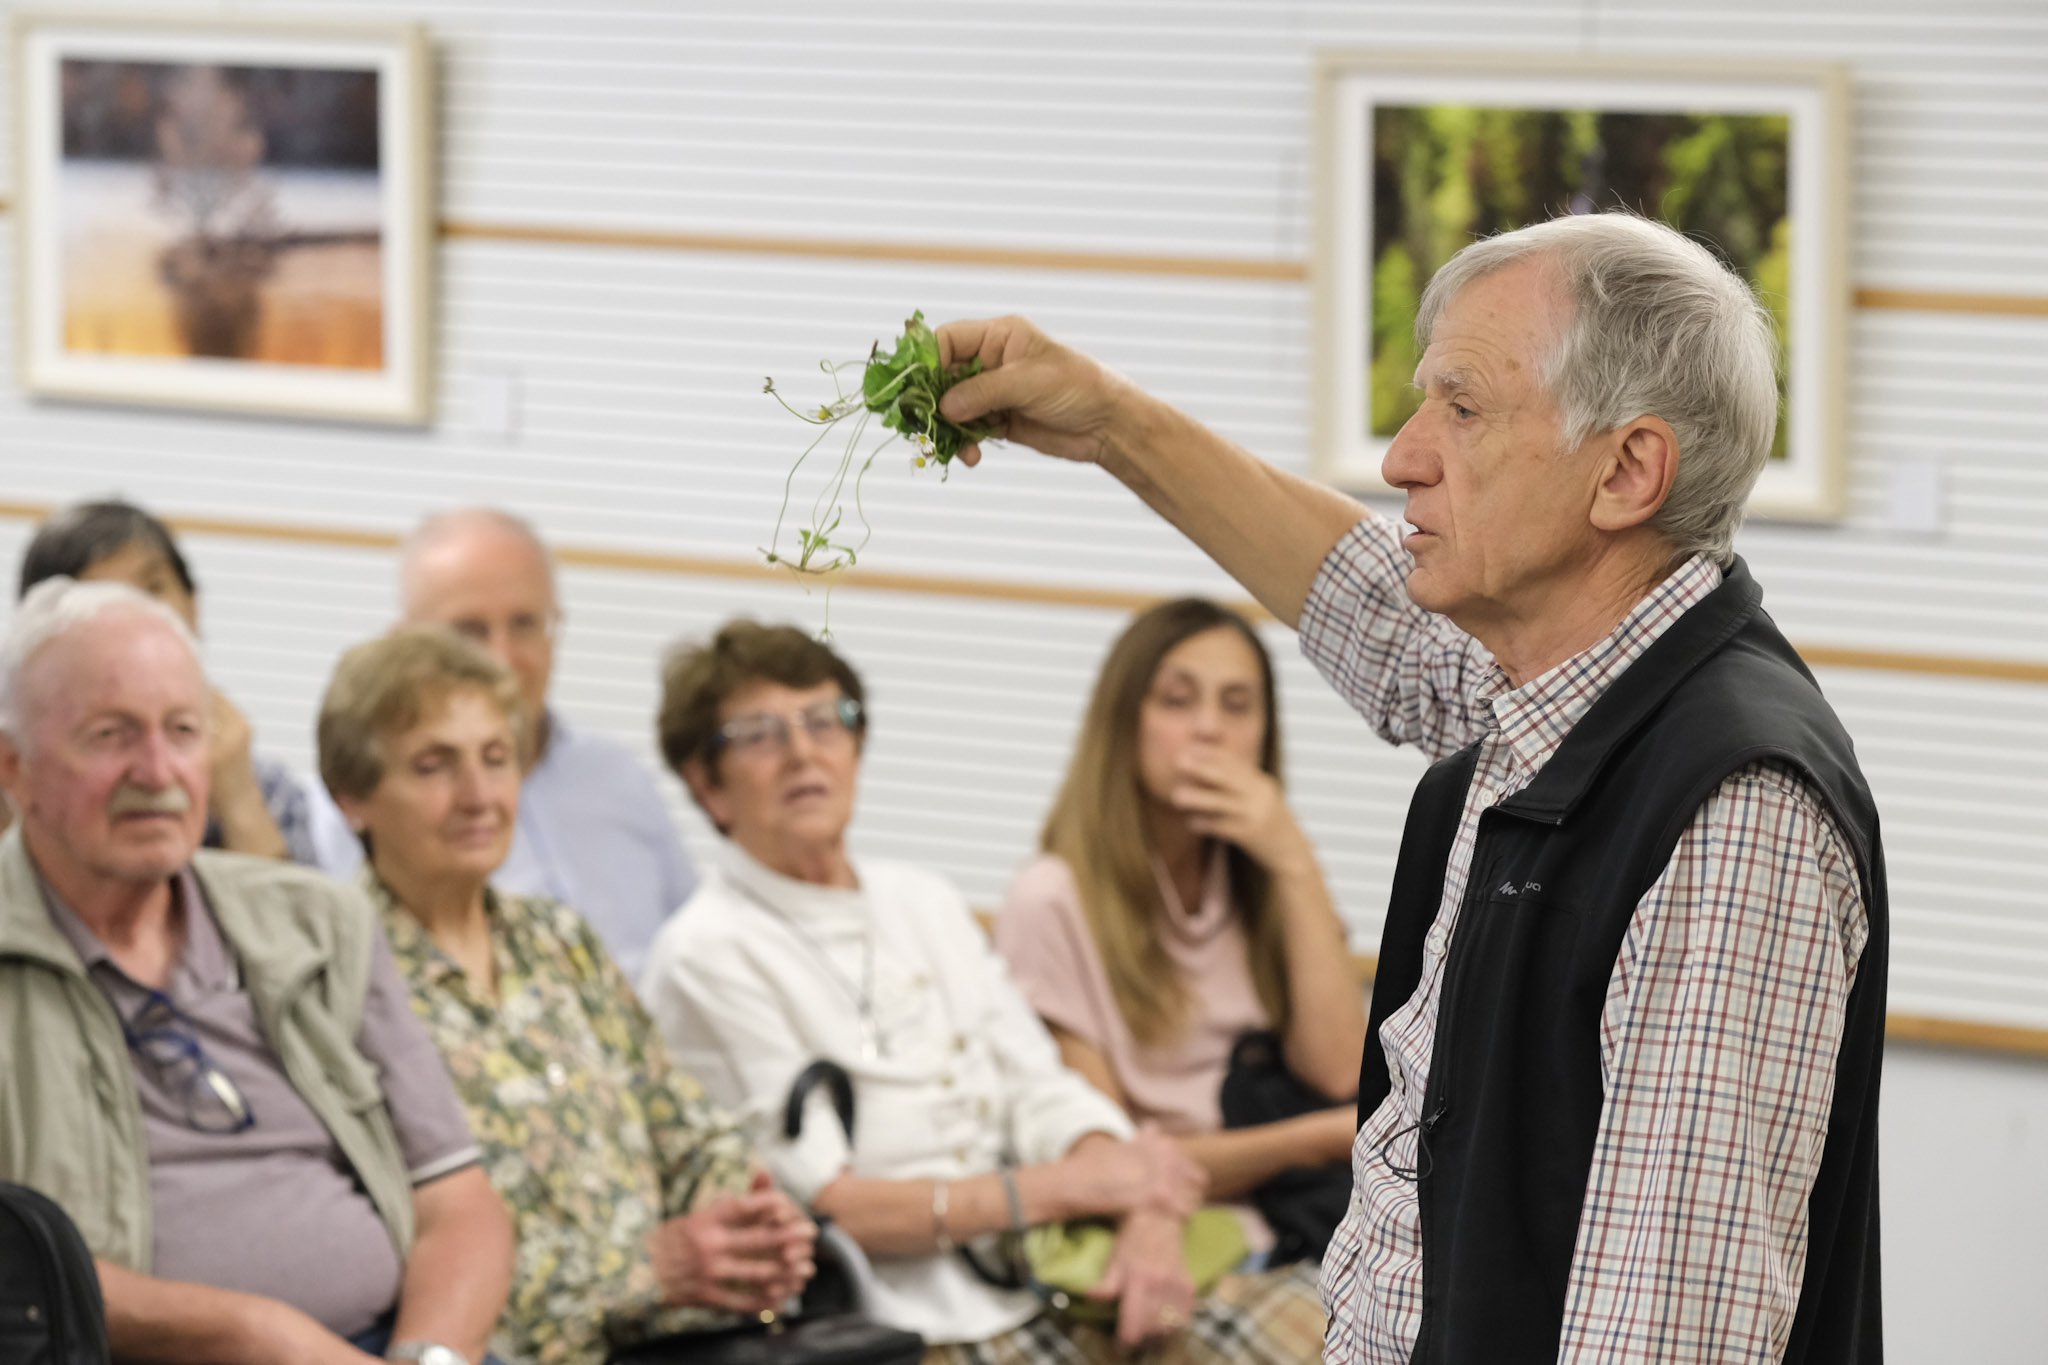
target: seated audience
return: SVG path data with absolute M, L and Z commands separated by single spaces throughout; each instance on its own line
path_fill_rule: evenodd
M 1307 1274 L 1229 1275 L 1198 1300 L 1182 1255 L 1183 1228 L 1205 1185 L 1199 1168 L 1162 1135 L 1140 1134 L 1118 1106 L 1061 1062 L 1049 1036 L 1018 994 L 959 894 L 939 876 L 909 863 L 851 857 L 846 844 L 868 722 L 861 680 L 834 651 L 794 629 L 734 621 L 706 645 L 676 652 L 666 665 L 659 728 L 663 751 L 726 840 L 719 868 L 657 938 L 642 989 L 677 1060 L 749 1120 L 782 1182 L 867 1249 L 879 1282 L 869 1311 L 936 1344 L 932 1361 L 1107 1360 L 1149 1343 L 1160 1360 L 1315 1359 L 1324 1322 Z M 1086 1218 L 1114 1220 L 1115 1247 L 1098 1293 L 1116 1301 L 1113 1328 L 1048 1311 L 1034 1294 L 985 1283 L 955 1247 L 1026 1226 Z M 816 1059 L 834 1061 L 851 1075 L 857 1108 L 850 1138 L 821 1094 L 813 1094 L 799 1138 L 785 1140 L 780 1118 L 793 1081 Z
M 321 774 L 369 852 L 360 880 L 382 917 L 415 1009 L 448 1060 L 493 1183 L 513 1212 L 519 1241 L 512 1293 L 493 1348 L 508 1361 L 601 1365 L 608 1348 L 732 1319 L 706 1310 L 753 1313 L 778 1307 L 808 1280 L 814 1228 L 755 1164 L 748 1144 L 690 1078 L 674 1071 L 626 979 L 582 917 L 559 901 L 504 892 L 489 880 L 508 852 L 520 800 L 521 690 L 511 673 L 472 644 L 439 629 L 407 628 L 345 654 L 325 695 L 318 726 Z
M 148 512 L 122 501 L 83 503 L 57 513 L 40 525 L 27 547 L 20 570 L 19 594 L 52 577 L 125 582 L 169 606 L 196 635 L 198 628 L 198 584 L 166 525 Z M 314 863 L 315 855 L 307 798 L 300 780 L 284 764 L 252 753 L 252 730 L 244 714 L 217 688 L 211 693 L 208 762 L 211 789 L 204 840 L 206 847 Z M 0 829 L 5 827 L 4 809 L 0 809 Z
M 164 1361 L 361 1363 L 364 1351 L 440 1361 L 479 1360 L 504 1302 L 512 1257 L 511 1223 L 485 1175 L 445 1067 L 412 1011 L 375 913 L 357 892 L 283 862 L 199 849 L 211 774 L 213 702 L 190 631 L 174 612 L 125 584 L 46 580 L 21 601 L 0 649 L 0 779 L 20 817 L 0 845 L 0 1177 L 41 1189 L 74 1217 L 96 1259 L 115 1356 Z
M 1044 854 L 1017 877 L 997 923 L 996 942 L 1022 992 L 1052 1032 L 1064 1060 L 1139 1120 L 1155 1122 L 1208 1172 L 1212 1197 L 1237 1201 L 1291 1168 L 1345 1163 L 1355 1134 L 1354 1095 L 1365 1031 L 1364 997 L 1310 842 L 1290 812 L 1280 781 L 1280 735 L 1271 661 L 1255 632 L 1236 613 L 1199 598 L 1162 604 L 1138 616 L 1113 646 L 1097 681 L 1068 773 L 1043 834 Z M 1241 1034 L 1276 1031 L 1286 1067 L 1329 1107 L 1285 1120 L 1221 1132 L 1220 1094 L 1233 1047 Z M 1285 1250 L 1318 1257 L 1343 1209 L 1341 1174 L 1333 1206 L 1305 1247 L 1297 1235 Z M 1244 1208 L 1254 1247 L 1271 1241 L 1262 1219 Z
M 591 924 L 631 981 L 638 975 L 648 944 L 666 917 L 690 895 L 695 877 L 652 775 L 628 750 L 610 739 L 575 728 L 547 702 L 561 621 L 552 557 L 528 522 L 501 511 L 478 508 L 441 513 L 422 522 L 403 546 L 400 571 L 403 623 L 446 627 L 474 641 L 513 672 L 521 691 L 522 741 L 528 764 L 510 853 L 493 879 L 500 890 L 549 898 L 575 907 Z M 352 876 L 362 861 L 361 845 L 322 793 L 315 793 L 319 863 L 338 877 Z

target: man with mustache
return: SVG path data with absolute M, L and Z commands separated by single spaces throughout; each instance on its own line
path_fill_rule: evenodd
M 200 849 L 208 801 L 210 694 L 191 634 L 168 608 L 125 585 L 51 578 L 22 599 L 0 648 L 0 780 L 20 818 L 0 843 L 0 1177 L 39 1188 L 71 1213 L 96 1258 L 114 1354 L 190 1362 L 361 1362 L 381 1354 L 445 1365 L 480 1359 L 507 1292 L 512 1246 L 509 1220 L 487 1181 L 447 1074 L 410 1008 L 373 912 L 355 891 L 283 862 Z

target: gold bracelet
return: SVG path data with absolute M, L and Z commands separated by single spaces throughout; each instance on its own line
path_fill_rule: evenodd
M 951 1254 L 955 1249 L 955 1243 L 948 1230 L 946 1221 L 949 1207 L 949 1182 L 938 1179 L 933 1186 L 931 1210 L 935 1245 L 938 1253 L 942 1255 Z

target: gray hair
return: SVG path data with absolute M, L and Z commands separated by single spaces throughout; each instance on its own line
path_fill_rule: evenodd
M 1778 415 L 1777 346 L 1772 321 L 1747 284 L 1704 248 L 1668 226 L 1622 211 L 1562 217 L 1472 243 L 1434 275 L 1421 299 L 1416 331 L 1424 349 L 1441 311 L 1468 283 L 1535 255 L 1556 261 L 1573 310 L 1543 368 L 1543 382 L 1562 412 L 1562 450 L 1574 450 L 1591 436 L 1644 416 L 1658 416 L 1671 426 L 1679 445 L 1680 466 L 1666 501 L 1648 525 L 1670 543 L 1676 560 L 1702 553 L 1725 565 L 1748 499 L 1769 455 Z
M 198 642 L 183 620 L 168 606 L 125 583 L 110 581 L 81 581 L 62 575 L 41 581 L 19 600 L 0 648 L 0 733 L 19 742 L 26 717 L 23 706 L 23 683 L 31 660 L 49 643 L 104 616 L 120 611 L 143 616 L 169 627 L 203 668 Z

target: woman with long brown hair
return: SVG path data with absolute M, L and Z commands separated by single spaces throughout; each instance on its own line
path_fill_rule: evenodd
M 1240 616 L 1206 599 L 1182 599 L 1151 608 L 1135 619 L 1111 649 L 1095 687 L 1071 764 L 1043 834 L 1043 854 L 1019 874 L 998 921 L 997 943 L 1025 994 L 1052 1031 L 1066 1062 L 1143 1121 L 1167 1130 L 1209 1172 L 1211 1198 L 1238 1202 L 1283 1172 L 1347 1161 L 1355 1127 L 1352 1105 L 1365 1031 L 1363 996 L 1311 843 L 1289 809 L 1281 782 L 1280 733 L 1271 660 L 1254 630 Z M 1219 1096 L 1234 1044 L 1257 1029 L 1275 1032 L 1286 1068 L 1329 1105 L 1290 1119 L 1224 1131 Z M 1264 1228 L 1247 1217 L 1256 1247 Z

